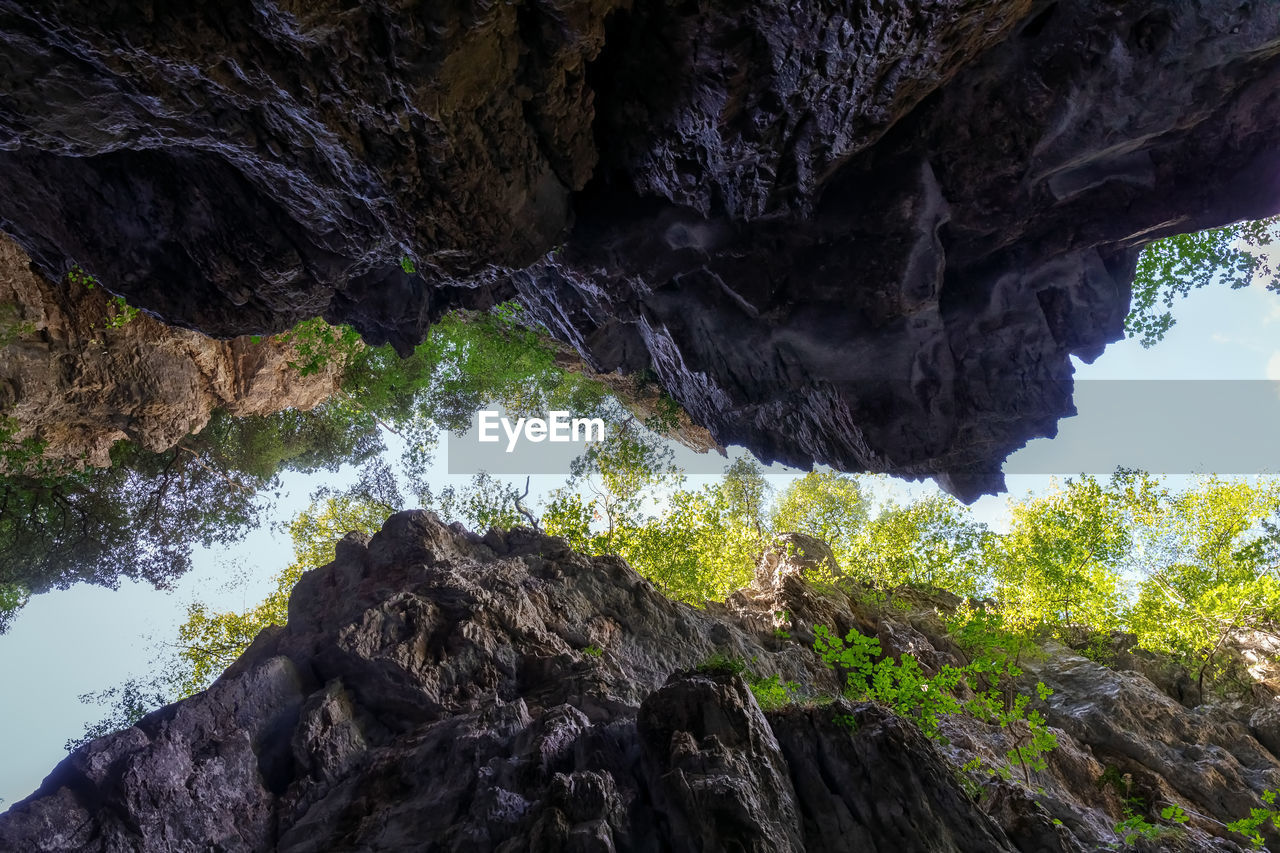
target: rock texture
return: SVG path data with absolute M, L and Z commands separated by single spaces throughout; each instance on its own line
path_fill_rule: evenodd
M 694 668 L 715 653 L 750 660 L 755 671 L 800 682 L 811 697 L 833 694 L 839 685 L 809 648 L 815 624 L 876 633 L 888 653 L 914 652 L 927 668 L 959 658 L 939 630 L 933 600 L 915 599 L 911 608 L 869 609 L 842 592 L 809 586 L 802 571 L 826 559 L 818 546 L 806 558 L 774 553 L 752 588 L 702 612 L 667 599 L 615 557 L 584 558 L 555 540 L 521 529 L 479 537 L 421 511 L 394 515 L 372 540 L 352 534 L 339 544 L 335 562 L 306 574 L 292 594 L 287 627 L 268 629 L 208 691 L 150 714 L 131 729 L 93 741 L 66 758 L 32 796 L 0 816 L 0 849 L 31 851 L 332 851 L 336 850 L 597 851 L 1083 851 L 1110 845 L 1124 804 L 1101 780 L 1106 766 L 1128 774 L 1148 803 L 1175 802 L 1196 814 L 1186 834 L 1160 843 L 1165 850 L 1239 850 L 1214 820 L 1238 818 L 1280 771 L 1280 762 L 1229 709 L 1188 710 L 1137 674 L 1112 671 L 1058 648 L 1032 673 L 1057 691 L 1044 708 L 1061 741 L 1035 795 L 1007 782 L 989 781 L 981 807 L 958 784 L 957 761 L 1004 752 L 1000 731 L 969 720 L 948 721 L 945 754 L 911 724 L 876 705 L 810 702 L 763 712 L 739 675 Z M 784 609 L 791 639 L 773 630 Z
M 0 234 L 0 416 L 17 422 L 16 438 L 34 437 L 46 442 L 45 458 L 109 467 L 109 451 L 116 440 L 131 439 L 154 451 L 166 450 L 205 427 L 215 407 L 237 416 L 269 414 L 287 408 L 311 409 L 336 391 L 339 377 L 336 364 L 304 377 L 287 364 L 298 357 L 291 346 L 267 339 L 256 342 L 244 337 L 220 342 L 193 331 L 173 328 L 143 313 L 115 329 L 107 321 L 119 312 L 102 288 L 67 283 L 56 285 L 31 270 L 25 254 Z
M 720 444 L 745 444 L 763 458 L 933 477 L 964 498 L 999 487 L 1001 459 L 1072 412 L 1070 354 L 1091 360 L 1120 335 L 1137 249 L 1153 237 L 1274 213 L 1280 206 L 1280 18 L 1261 0 L 887 0 L 883 2 L 528 0 L 507 3 L 273 2 L 202 4 L 0 0 L 0 223 L 54 279 L 76 262 L 158 317 L 219 336 L 281 329 L 314 314 L 355 324 L 372 341 L 408 346 L 443 308 L 515 296 L 599 370 L 650 370 Z

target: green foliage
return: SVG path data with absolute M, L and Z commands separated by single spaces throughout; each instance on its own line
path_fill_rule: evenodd
M 846 728 L 852 733 L 856 733 L 859 728 L 858 720 L 856 716 L 852 714 L 835 714 L 832 719 L 835 723 Z
M 353 530 L 371 535 L 379 529 L 388 515 L 398 509 L 399 495 L 390 490 L 376 459 L 366 473 L 346 492 L 321 491 L 308 509 L 297 515 L 287 527 L 293 543 L 294 561 L 275 576 L 275 589 L 259 604 L 242 611 L 217 612 L 200 603 L 189 605 L 186 621 L 178 628 L 177 655 L 161 666 L 159 674 L 146 682 L 132 678 L 119 687 L 80 697 L 85 703 L 111 702 L 109 713 L 102 719 L 86 727 L 84 735 L 67 743 L 68 750 L 102 735 L 130 726 L 152 709 L 203 690 L 246 650 L 263 628 L 287 623 L 289 595 L 305 571 L 333 561 L 337 541 Z
M 1011 506 L 1010 530 L 1006 535 L 989 540 L 986 557 L 995 578 L 994 596 L 1000 601 L 1005 625 L 1029 631 L 1047 627 L 1060 634 L 1110 630 L 1121 625 L 1123 597 L 1118 570 L 1132 541 L 1116 495 L 1091 477 L 1081 477 L 1052 492 Z
M 47 476 L 53 476 L 65 470 L 67 466 L 54 463 L 44 457 L 45 443 L 33 437 L 18 440 L 19 425 L 14 418 L 0 417 L 0 474 L 23 474 Z
M 754 555 L 751 540 L 744 540 L 730 518 L 721 496 L 713 486 L 696 492 L 677 492 L 672 495 L 665 511 L 642 524 L 616 529 L 612 537 L 615 551 L 641 573 L 652 580 L 672 597 L 698 605 L 708 600 L 721 600 L 750 581 Z
M 105 328 L 120 328 L 126 325 L 140 315 L 140 310 L 129 305 L 123 297 L 117 295 L 111 297 L 110 304 L 112 311 L 104 322 Z
M 1048 730 L 1047 722 L 1037 710 L 1028 709 L 1032 701 L 1045 702 L 1054 692 L 1042 683 L 1035 684 L 1035 698 L 1016 691 L 1016 682 L 1023 674 L 1019 661 L 1026 655 L 1038 655 L 1041 651 L 1023 632 L 1006 627 L 1002 612 L 973 606 L 966 602 L 947 618 L 947 625 L 953 639 L 969 656 L 970 662 L 965 669 L 965 681 L 973 692 L 964 709 L 973 717 L 1000 726 L 1010 746 L 1005 755 L 1007 765 L 988 770 L 1008 779 L 1014 766 L 1021 768 L 1024 784 L 1030 786 L 1030 773 L 1046 770 L 1044 755 L 1057 746 L 1056 736 Z
M 286 411 L 269 417 L 233 419 L 218 413 L 203 432 L 160 454 L 122 441 L 112 451 L 112 467 L 81 469 L 43 459 L 38 441 L 15 442 L 12 423 L 0 428 L 0 457 L 9 473 L 0 478 L 0 587 L 22 589 L 24 597 L 84 581 L 114 588 L 121 578 L 144 580 L 162 588 L 188 569 L 192 547 L 231 543 L 258 524 L 267 496 L 281 470 L 311 470 L 369 457 L 379 448 L 375 434 L 336 427 L 323 412 Z
M 445 319 L 410 357 L 402 360 L 388 347 L 364 348 L 351 330 L 308 320 L 284 336 L 297 351 L 295 366 L 302 374 L 341 364 L 344 392 L 310 412 L 287 410 L 268 417 L 232 418 L 216 412 L 205 430 L 160 454 L 123 442 L 113 450 L 111 469 L 86 469 L 45 459 L 43 444 L 32 438 L 18 440 L 16 423 L 0 420 L 0 589 L 6 590 L 3 602 L 16 608 L 27 596 L 85 581 L 113 587 L 122 577 L 141 579 L 163 586 L 187 569 L 192 547 L 233 541 L 256 524 L 281 471 L 335 469 L 344 463 L 360 464 L 383 450 L 382 430 L 397 432 L 405 441 L 412 486 L 426 503 L 434 499 L 420 478 L 430 460 L 439 428 L 465 428 L 477 407 L 496 403 L 517 414 L 563 408 L 584 415 L 606 404 L 602 385 L 559 368 L 545 338 L 523 324 L 521 311 L 509 305 L 492 314 Z M 476 523 L 512 524 L 511 502 L 485 510 L 474 489 L 442 494 L 444 506 Z M 88 287 L 96 283 L 78 268 L 71 277 Z M 7 609 L 0 630 L 14 611 Z
M 1113 831 L 1120 837 L 1125 845 L 1133 845 L 1137 840 L 1160 841 L 1185 835 L 1182 825 L 1189 821 L 1189 817 L 1181 807 L 1173 803 L 1160 810 L 1160 818 L 1172 825 L 1164 825 L 1148 821 L 1143 814 L 1149 806 L 1139 798 L 1130 797 L 1125 800 L 1125 819 L 1113 827 Z
M 133 320 L 141 313 L 139 309 L 130 306 L 122 296 L 114 295 L 109 297 L 108 302 L 110 311 L 103 321 L 104 328 L 110 329 L 121 328 Z M 74 266 L 67 274 L 68 280 L 72 283 L 93 289 L 100 284 L 98 280 L 78 266 Z
M 12 302 L 0 303 L 0 348 L 6 347 L 23 337 L 33 334 L 36 330 L 35 324 L 22 318 L 22 307 Z
M 1160 827 L 1147 821 L 1139 815 L 1128 815 L 1126 819 L 1114 827 L 1115 833 L 1122 838 L 1125 845 L 1131 845 L 1139 839 L 1156 840 L 1160 837 Z
M 795 682 L 783 681 L 777 673 L 767 677 L 761 676 L 752 669 L 749 662 L 736 658 L 716 653 L 696 668 L 700 672 L 741 676 L 751 691 L 757 703 L 763 711 L 777 710 L 800 701 L 802 694 L 800 685 Z
M 98 280 L 93 276 L 89 274 L 76 264 L 67 274 L 67 279 L 72 283 L 86 287 L 88 289 L 93 289 L 98 285 Z
M 1077 651 L 1094 662 L 1113 669 L 1117 663 L 1117 648 L 1113 640 L 1113 635 L 1109 632 L 1095 632 L 1086 635 L 1082 644 L 1075 647 Z
M 78 699 L 83 703 L 96 703 L 111 702 L 109 714 L 95 723 L 86 726 L 84 733 L 80 737 L 67 740 L 63 747 L 69 752 L 95 739 L 132 726 L 148 713 L 166 704 L 170 701 L 161 681 L 142 682 L 137 679 L 129 679 L 123 685 L 95 693 L 82 694 Z
M 0 634 L 7 630 L 16 614 L 26 603 L 29 597 L 29 591 L 17 583 L 0 584 Z
M 747 664 L 744 660 L 716 652 L 705 661 L 696 667 L 696 671 L 709 674 L 741 675 L 747 670 Z
M 1114 766 L 1106 766 L 1098 781 L 1099 788 L 1112 788 L 1121 800 L 1124 819 L 1113 827 L 1113 831 L 1120 837 L 1125 845 L 1133 845 L 1137 840 L 1159 841 L 1184 835 L 1185 831 L 1181 826 L 1189 821 L 1189 816 L 1177 803 L 1167 803 L 1159 812 L 1160 819 L 1168 823 L 1162 825 L 1147 819 L 1153 808 L 1151 801 L 1135 792 L 1132 779 Z
M 582 649 L 583 653 L 591 657 L 599 658 L 602 657 L 604 650 L 600 647 L 593 644 Z
M 760 558 L 777 529 L 833 531 L 842 526 L 851 531 L 866 515 L 856 480 L 844 475 L 812 474 L 780 498 L 781 510 L 770 510 L 770 489 L 755 461 L 740 459 L 728 466 L 721 482 L 695 490 L 679 488 L 683 476 L 671 465 L 671 457 L 657 435 L 629 419 L 616 424 L 605 442 L 594 445 L 576 462 L 570 483 L 552 496 L 541 517 L 548 533 L 565 537 L 573 548 L 589 554 L 615 553 L 673 597 L 699 606 L 707 600 L 720 600 L 749 583 Z M 851 510 L 839 506 L 840 497 L 854 496 L 860 504 Z M 659 512 L 649 510 L 658 494 L 664 498 Z
M 863 635 L 852 628 L 843 639 L 822 626 L 815 626 L 815 649 L 828 666 L 844 674 L 846 681 L 846 694 L 849 698 L 875 701 L 916 722 L 928 737 L 940 738 L 939 725 L 942 717 L 961 712 L 961 705 L 955 694 L 964 676 L 964 671 L 945 664 L 934 676 L 926 676 L 915 658 L 908 654 L 900 655 L 899 660 L 881 657 L 880 640 Z
M 1277 515 L 1280 510 L 1280 483 L 1252 483 L 1209 476 L 1181 494 L 1152 489 L 1133 514 L 1143 559 L 1137 564 L 1142 578 L 1127 620 L 1142 647 L 1168 654 L 1194 672 L 1203 690 L 1205 680 L 1223 675 L 1224 648 L 1232 636 L 1244 630 L 1270 630 L 1280 618 L 1280 580 L 1277 576 Z
M 875 701 L 914 721 L 928 737 L 941 740 L 940 724 L 944 717 L 962 713 L 1001 727 L 1010 745 L 1006 755 L 1008 766 L 986 769 L 1009 779 L 1009 767 L 1021 766 L 1025 784 L 1030 785 L 1030 773 L 1046 770 L 1044 755 L 1056 747 L 1057 741 L 1040 712 L 1028 708 L 1034 698 L 1014 691 L 1013 682 L 1022 672 L 999 644 L 1011 636 L 998 631 L 986 617 L 974 615 L 968 621 L 964 640 L 972 656 L 969 664 L 961 668 L 945 664 L 933 675 L 927 676 L 911 654 L 902 654 L 897 661 L 882 656 L 879 640 L 851 629 L 843 639 L 822 626 L 814 626 L 815 650 L 827 665 L 845 676 L 847 697 Z M 1043 703 L 1053 692 L 1040 682 L 1036 685 L 1036 698 Z M 970 698 L 960 701 L 962 688 L 966 688 Z M 981 769 L 980 761 L 961 770 Z
M 414 262 L 409 256 L 406 255 L 401 257 L 399 262 L 400 266 L 405 273 L 411 275 L 417 272 L 416 264 Z
M 509 484 L 482 471 L 473 476 L 471 483 L 461 488 L 450 486 L 443 489 L 437 497 L 433 497 L 428 489 L 424 497 L 424 506 L 434 509 L 445 521 L 460 521 L 475 530 L 487 530 L 491 528 L 507 529 L 519 525 L 529 525 L 529 519 L 520 511 L 522 494 Z
M 791 483 L 779 496 L 773 513 L 772 527 L 775 532 L 798 532 L 814 536 L 826 542 L 838 555 L 850 551 L 855 535 L 868 518 L 869 504 L 856 477 L 830 472 L 813 471 Z
M 1259 808 L 1252 808 L 1249 816 L 1227 824 L 1227 829 L 1245 836 L 1256 850 L 1262 848 L 1265 842 L 1262 830 L 1265 825 L 1270 823 L 1273 828 L 1280 829 L 1280 809 L 1275 808 L 1277 795 L 1275 791 L 1268 789 L 1260 796 L 1266 806 Z
M 563 537 L 571 548 L 582 553 L 589 554 L 593 553 L 592 548 L 597 542 L 591 530 L 592 523 L 596 515 L 593 502 L 587 502 L 578 494 L 566 491 L 559 491 L 547 504 L 542 515 L 542 525 L 547 535 Z
M 379 433 L 370 425 L 351 421 L 340 404 L 330 401 L 308 411 L 289 409 L 266 416 L 231 417 L 220 411 L 214 413 L 205 429 L 197 436 L 183 441 L 183 446 L 201 450 L 230 476 L 269 483 L 282 471 L 310 472 L 335 469 L 344 464 L 359 465 L 377 456 L 383 448 Z
M 698 605 L 707 600 L 723 598 L 750 581 L 759 552 L 759 535 L 748 504 L 740 493 L 736 499 L 717 485 L 694 491 L 679 489 L 680 475 L 671 463 L 671 455 L 658 436 L 629 419 L 616 424 L 604 442 L 592 445 L 574 464 L 573 475 L 566 487 L 554 493 L 542 516 L 547 533 L 565 537 L 573 547 L 588 554 L 616 553 L 671 596 Z M 672 489 L 661 512 L 648 512 L 654 493 Z M 740 466 L 736 477 L 745 475 Z
M 1170 309 L 1179 297 L 1185 298 L 1192 290 L 1203 287 L 1216 279 L 1236 290 L 1255 282 L 1280 293 L 1280 278 L 1265 248 L 1276 240 L 1280 216 L 1264 220 L 1238 223 L 1230 226 L 1156 240 L 1145 248 L 1139 258 L 1133 289 L 1131 311 L 1126 320 L 1126 331 L 1130 337 L 1138 338 L 1144 347 L 1151 347 L 1160 341 L 1175 323 Z
M 779 675 L 775 674 L 765 678 L 754 676 L 747 679 L 749 687 L 762 710 L 767 711 L 779 709 L 795 702 L 800 694 L 800 685 L 795 682 L 784 682 Z
M 294 561 L 276 576 L 274 590 L 260 604 L 240 612 L 211 612 L 203 604 L 193 604 L 188 609 L 187 619 L 178 632 L 179 664 L 172 679 L 178 686 L 181 697 L 203 689 L 242 654 L 259 632 L 270 625 L 283 625 L 287 623 L 289 595 L 304 572 L 334 560 L 336 542 L 351 531 L 375 534 L 388 515 L 399 509 L 399 494 L 387 492 L 388 484 L 378 479 L 376 466 L 373 475 L 366 474 L 350 491 L 339 493 L 323 493 L 303 512 L 293 519 L 288 528 L 293 544 Z
M 258 513 L 250 486 L 228 487 L 225 473 L 205 463 L 201 457 L 178 448 L 159 454 L 121 445 L 113 453 L 116 467 L 68 472 L 60 475 L 26 474 L 8 476 L 0 480 L 0 585 L 17 585 L 35 594 L 85 581 L 114 588 L 122 577 L 146 580 L 162 588 L 188 567 L 190 550 L 195 544 L 210 545 L 234 540 L 256 521 Z
M 545 334 L 529 326 L 520 307 L 509 302 L 486 314 L 470 313 L 446 316 L 433 326 L 427 339 L 404 358 L 388 346 L 360 348 L 344 365 L 341 402 L 353 422 L 385 428 L 397 433 L 406 443 L 405 465 L 411 479 L 410 489 L 426 501 L 427 485 L 423 479 L 441 430 L 466 432 L 477 409 L 500 406 L 510 417 L 541 416 L 552 410 L 567 410 L 575 417 L 598 416 L 610 402 L 602 383 L 558 366 L 554 350 Z
M 302 376 L 308 376 L 319 372 L 332 364 L 343 367 L 355 361 L 364 349 L 358 333 L 349 326 L 333 327 L 320 318 L 300 322 L 292 329 L 278 336 L 278 341 L 292 345 L 297 357 L 287 363 Z
M 672 462 L 673 453 L 660 437 L 635 423 L 633 419 L 627 419 L 614 425 L 605 441 L 591 444 L 572 464 L 569 486 L 581 485 L 593 494 L 607 527 L 606 535 L 610 536 L 620 528 L 637 526 L 651 492 L 664 487 L 678 485 L 682 477 Z
M 1060 638 L 1102 664 L 1115 664 L 1114 631 L 1132 631 L 1142 647 L 1170 654 L 1206 681 L 1226 676 L 1224 647 L 1242 630 L 1272 630 L 1280 620 L 1280 485 L 1207 478 L 1176 494 L 1140 472 L 1120 471 L 1107 482 L 1084 476 L 1012 505 L 1009 531 L 998 534 L 971 520 L 966 510 L 948 499 L 931 496 L 905 505 L 889 503 L 869 518 L 861 489 L 830 475 L 808 475 L 782 494 L 772 513 L 759 469 L 740 461 L 716 487 L 669 491 L 662 512 L 646 513 L 639 509 L 661 478 L 651 455 L 603 450 L 595 458 L 615 460 L 625 475 L 604 486 L 605 499 L 563 490 L 545 509 L 546 528 L 587 553 L 618 553 L 672 596 L 694 603 L 723 596 L 751 579 L 751 568 L 778 529 L 824 532 L 845 545 L 837 555 L 851 579 L 881 591 L 911 586 L 993 598 L 991 607 L 962 606 L 954 625 L 962 643 L 1005 649 L 1014 663 L 1046 635 Z
M 772 488 L 765 479 L 759 464 L 752 457 L 742 456 L 735 460 L 727 467 L 719 490 L 731 522 L 740 529 L 754 533 L 757 543 L 763 544 L 767 534 Z
M 525 324 L 523 312 L 510 302 L 487 314 L 449 315 L 433 326 L 427 339 L 404 359 L 389 347 L 362 348 L 346 366 L 342 386 L 353 404 L 398 428 L 425 414 L 441 429 L 465 432 L 478 408 L 500 406 L 512 417 L 542 415 L 551 410 L 567 410 L 578 416 L 596 413 L 608 397 L 601 383 L 560 367 L 545 335 Z
M 880 589 L 891 589 L 903 585 L 946 590 L 962 596 L 979 595 L 985 588 L 985 550 L 991 535 L 986 526 L 968 519 L 968 510 L 947 495 L 926 496 L 907 505 L 888 503 L 864 524 L 853 539 L 848 554 L 841 555 L 848 571 L 860 580 Z

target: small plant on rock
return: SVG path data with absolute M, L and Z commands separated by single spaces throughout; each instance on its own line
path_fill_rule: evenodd
M 776 674 L 763 679 L 748 672 L 746 678 L 748 685 L 762 710 L 772 710 L 783 707 L 794 702 L 800 686 L 794 682 L 785 682 Z
M 15 303 L 0 303 L 0 347 L 4 347 L 15 342 L 24 336 L 32 334 L 37 330 L 35 324 L 21 319 L 22 310 L 20 306 Z
M 926 675 L 914 656 L 902 653 L 897 661 L 883 657 L 879 640 L 852 630 L 842 639 L 822 626 L 815 626 L 815 649 L 829 667 L 845 672 L 847 697 L 854 699 L 869 699 L 884 705 L 916 723 L 929 738 L 945 742 L 939 727 L 943 717 L 964 712 L 979 720 L 1000 725 L 1013 743 L 1006 756 L 1009 767 L 987 768 L 988 772 L 1011 778 L 1010 766 L 1021 766 L 1024 784 L 1030 786 L 1030 773 L 1046 770 L 1045 754 L 1057 746 L 1057 740 L 1038 711 L 1028 709 L 1032 697 L 1012 691 L 1012 680 L 1022 673 L 1006 656 L 978 655 L 963 669 L 944 664 L 934 675 Z M 975 693 L 973 698 L 962 703 L 956 695 L 962 683 Z M 1053 692 L 1043 684 L 1037 684 L 1037 696 L 1042 702 Z M 963 769 L 974 770 L 983 767 L 981 760 L 976 765 Z
M 717 653 L 697 667 L 697 671 L 707 673 L 736 674 L 743 678 L 762 710 L 767 711 L 784 707 L 798 701 L 801 694 L 800 685 L 796 682 L 783 681 L 779 675 L 775 674 L 766 678 L 754 672 L 747 661 Z
M 280 335 L 278 339 L 282 342 L 292 344 L 298 358 L 288 363 L 303 376 L 315 374 L 332 364 L 343 366 L 350 364 L 361 348 L 360 335 L 350 326 L 331 326 L 319 317 L 300 323 L 290 330 Z
M 1227 824 L 1227 829 L 1246 836 L 1255 849 L 1262 848 L 1265 840 L 1260 829 L 1269 822 L 1276 828 L 1280 830 L 1280 809 L 1276 808 L 1277 793 L 1272 790 L 1267 790 L 1261 795 L 1265 808 L 1253 808 L 1249 816 Z
M 1139 839 L 1156 840 L 1161 836 L 1160 827 L 1147 821 L 1140 815 L 1129 813 L 1125 820 L 1115 825 L 1114 830 L 1116 834 L 1122 838 L 1124 844 L 1131 845 Z
M 109 298 L 109 305 L 113 310 L 104 320 L 104 329 L 110 329 L 122 328 L 140 315 L 140 310 L 128 304 L 122 296 L 114 295 Z M 74 266 L 67 274 L 68 281 L 84 286 L 88 289 L 94 289 L 99 283 L 95 276 L 88 273 L 79 266 Z

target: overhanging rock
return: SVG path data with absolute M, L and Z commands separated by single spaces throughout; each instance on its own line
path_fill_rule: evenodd
M 272 3 L 159 7 L 52 0 L 37 7 L 0 0 L 0 225 L 54 278 L 76 262 L 141 308 L 216 335 L 278 330 L 315 314 L 357 325 L 371 341 L 410 346 L 441 311 L 517 296 L 541 322 L 602 370 L 649 368 L 720 444 L 744 444 L 765 459 L 933 477 L 965 499 L 999 488 L 1004 457 L 1072 412 L 1070 354 L 1091 360 L 1121 334 L 1137 250 L 1149 239 L 1280 210 L 1280 19 L 1270 2 L 1074 0 L 972 0 L 637 4 L 599 0 L 538 0 L 498 4 Z

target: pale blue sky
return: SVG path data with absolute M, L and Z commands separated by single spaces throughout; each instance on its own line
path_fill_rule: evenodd
M 348 481 L 350 472 L 334 474 L 287 475 L 275 517 L 234 547 L 196 553 L 193 570 L 170 592 L 160 592 L 144 584 L 124 582 L 116 592 L 86 585 L 33 598 L 0 641 L 0 666 L 4 687 L 0 694 L 0 810 L 28 795 L 64 755 L 63 742 L 82 733 L 84 723 L 100 714 L 76 700 L 79 695 L 112 687 L 132 676 L 145 676 L 163 643 L 171 642 L 190 602 L 200 600 L 222 610 L 255 604 L 271 589 L 271 577 L 292 560 L 287 534 L 274 532 L 271 523 L 286 520 L 306 506 L 308 493 L 321 484 Z M 1255 287 L 1239 291 L 1205 289 L 1177 306 L 1178 323 L 1164 343 L 1149 351 L 1128 340 L 1111 346 L 1094 365 L 1078 365 L 1078 379 L 1280 379 L 1280 297 Z M 1004 522 L 1006 496 L 984 497 L 973 506 L 976 517 L 1000 528 Z M 1009 492 L 1017 497 L 1046 487 L 1050 476 L 1010 476 Z M 1062 432 L 1107 416 L 1082 409 L 1078 417 L 1061 423 Z M 885 487 L 904 497 L 932 490 L 932 484 L 898 484 Z M 557 477 L 534 478 L 533 491 L 540 492 L 560 484 Z M 465 482 L 466 476 L 450 478 L 438 464 L 438 483 Z M 781 487 L 794 475 L 778 467 L 774 485 Z

